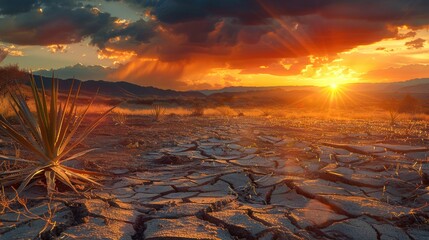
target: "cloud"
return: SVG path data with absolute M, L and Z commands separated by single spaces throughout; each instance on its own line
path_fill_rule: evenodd
M 22 45 L 38 45 L 47 46 L 54 53 L 68 50 L 59 46 L 81 42 L 85 39 L 98 48 L 99 59 L 109 59 L 120 65 L 116 72 L 105 73 L 99 69 L 101 76 L 107 76 L 113 80 L 130 80 L 146 85 L 152 85 L 168 88 L 183 88 L 202 84 L 197 78 L 212 79 L 206 74 L 212 74 L 212 69 L 228 69 L 243 74 L 268 74 L 278 76 L 289 76 L 300 73 L 305 69 L 313 71 L 316 65 L 307 61 L 309 56 L 330 57 L 358 46 L 371 44 L 386 39 L 402 40 L 416 37 L 417 30 L 429 25 L 429 1 L 379 0 L 357 0 L 353 1 L 333 0 L 290 0 L 286 1 L 272 0 L 201 0 L 197 1 L 169 0 L 150 1 L 132 0 L 111 1 L 121 4 L 127 3 L 136 11 L 141 11 L 141 19 L 134 21 L 113 17 L 110 13 L 101 11 L 102 7 L 92 5 L 91 1 L 66 0 L 62 1 L 23 1 L 19 4 L 10 1 L 0 0 L 0 41 Z M 422 48 L 426 40 L 419 38 L 405 43 L 408 48 Z M 231 82 L 231 78 L 223 74 L 217 81 Z M 405 25 L 410 30 L 404 34 L 398 28 Z M 75 67 L 83 72 L 89 70 Z
M 419 49 L 424 47 L 424 43 L 427 41 L 421 38 L 419 38 L 414 40 L 404 43 L 406 44 L 404 45 L 408 47 L 408 49 Z
M 195 74 L 192 70 L 193 69 L 192 64 L 186 64 L 182 62 L 164 62 L 157 59 L 145 58 L 139 58 L 119 67 L 116 71 L 111 73 L 108 77 L 108 79 L 115 80 L 121 80 L 126 79 L 131 82 L 146 86 L 154 86 L 166 89 L 183 89 L 190 88 L 190 84 L 181 79 L 186 73 Z
M 121 51 L 110 48 L 105 48 L 98 51 L 98 59 L 109 59 L 114 60 L 114 63 L 117 64 L 121 63 L 126 62 L 137 55 L 134 51 Z
M 356 0 L 352 1 L 334 0 L 309 0 L 305 1 L 299 0 L 290 0 L 286 1 L 272 0 L 224 0 L 210 1 L 212 0 L 198 1 L 166 0 L 153 1 L 124 0 L 134 6 L 138 5 L 143 8 L 151 7 L 154 15 L 161 21 L 168 24 L 206 19 L 216 17 L 220 18 L 231 17 L 237 18 L 244 24 L 262 24 L 266 19 L 284 16 L 301 16 L 317 14 L 327 18 L 340 19 L 355 19 L 372 21 L 393 22 L 398 25 L 408 24 L 409 25 L 420 26 L 428 23 L 427 14 L 429 7 L 429 3 L 425 1 L 383 0 L 376 1 L 368 0 Z
M 411 79 L 420 78 L 424 78 L 428 77 L 429 65 L 425 64 L 411 64 L 399 67 L 394 67 L 383 69 L 379 69 L 370 71 L 362 76 L 361 78 L 368 81 L 384 82 L 393 81 L 401 81 Z
M 23 51 L 19 50 L 15 45 L 5 46 L 1 44 L 0 45 L 0 55 L 4 55 L 3 59 L 3 61 L 6 56 L 12 56 L 17 57 L 24 56 L 24 55 Z
M 63 79 L 74 78 L 81 80 L 103 80 L 108 78 L 109 74 L 115 71 L 115 69 L 99 66 L 94 65 L 92 66 L 88 66 L 80 64 L 75 65 L 57 69 L 53 70 L 54 69 L 46 70 L 39 70 L 34 72 L 34 74 L 48 77 L 52 77 L 53 72 L 56 77 Z
M 66 53 L 68 51 L 69 47 L 67 45 L 59 44 L 53 44 L 55 45 L 51 45 L 47 46 L 48 51 L 52 53 Z
M 229 86 L 236 85 L 242 81 L 236 77 L 232 76 L 227 74 L 227 75 L 224 76 L 223 79 L 225 82 L 226 83 L 225 86 Z
M 139 20 L 135 22 L 130 23 L 117 18 L 112 18 L 108 25 L 101 28 L 98 31 L 91 34 L 91 44 L 95 45 L 101 49 L 108 47 L 114 47 L 124 49 L 133 49 L 139 46 L 140 44 L 149 43 L 150 39 L 155 36 L 155 29 L 156 25 L 155 22 L 150 22 L 143 20 Z
M 422 26 L 428 24 L 429 2 L 422 1 L 382 0 L 378 1 L 362 0 L 351 1 L 331 0 L 309 0 L 304 2 L 300 0 L 291 0 L 287 1 L 269 0 L 262 1 L 252 0 L 221 0 L 213 1 L 209 0 L 193 1 L 166 0 L 154 1 L 123 0 L 134 6 L 140 6 L 142 12 L 149 10 L 151 15 L 157 20 L 140 20 L 126 24 L 118 24 L 118 19 L 90 5 L 84 5 L 79 1 L 32 1 L 26 0 L 15 3 L 4 0 L 0 0 L 0 11 L 11 16 L 0 18 L 0 28 L 1 40 L 12 43 L 33 45 L 56 44 L 63 44 L 81 41 L 85 37 L 90 37 L 92 43 L 102 49 L 112 38 L 121 37 L 122 48 L 129 44 L 134 44 L 149 43 L 152 38 L 160 33 L 155 30 L 159 27 L 164 27 L 175 34 L 182 34 L 187 36 L 188 43 L 205 43 L 211 39 L 210 35 L 216 30 L 220 30 L 217 41 L 226 45 L 236 43 L 238 34 L 246 35 L 242 32 L 255 30 L 247 26 L 257 26 L 260 35 L 276 29 L 271 28 L 273 20 L 280 21 L 283 17 L 296 18 L 296 24 L 307 24 L 300 19 L 306 20 L 310 16 L 316 16 L 326 22 L 333 21 L 337 25 L 345 19 L 354 26 L 368 27 L 372 24 L 383 25 L 386 29 L 388 24 L 398 25 Z M 349 34 L 343 33 L 344 37 L 352 37 L 357 35 L 351 28 Z M 396 36 L 399 38 L 412 37 L 414 31 L 405 34 Z M 215 29 L 220 22 L 222 26 Z M 43 8 L 43 13 L 37 10 Z M 385 36 L 381 33 L 380 38 Z
M 247 63 L 240 67 L 236 66 L 242 69 L 239 74 L 267 74 L 279 76 L 291 76 L 300 74 L 303 69 L 309 64 L 310 64 L 310 60 L 307 58 L 295 58 L 293 59 L 276 59 L 272 62 L 262 61 L 254 62 L 250 65 Z
M 33 8 L 28 11 L 19 13 L 12 16 L 0 17 L 0 41 L 16 44 L 25 45 L 42 45 L 65 44 L 81 42 L 84 38 L 92 35 L 113 24 L 114 20 L 108 13 L 104 13 L 96 12 L 92 6 L 84 6 L 68 4 L 63 5 L 54 3 L 51 6 L 49 0 L 46 5 L 41 5 L 43 12 L 39 12 L 38 8 Z
M 272 43 L 273 48 L 280 47 L 278 57 L 292 57 L 313 54 L 330 54 L 352 48 L 359 45 L 372 43 L 388 37 L 395 37 L 401 39 L 415 36 L 415 32 L 411 31 L 405 34 L 398 34 L 396 30 L 388 25 L 402 25 L 421 26 L 429 23 L 429 4 L 422 1 L 409 2 L 397 0 L 388 0 L 373 1 L 365 0 L 351 1 L 329 0 L 309 0 L 304 2 L 296 0 L 285 1 L 269 0 L 264 1 L 250 0 L 185 1 L 173 0 L 148 1 L 124 0 L 133 6 L 140 6 L 142 12 L 148 11 L 153 18 L 131 22 L 116 18 L 90 5 L 84 5 L 78 1 L 67 0 L 59 4 L 55 1 L 29 2 L 21 6 L 0 1 L 0 8 L 13 16 L 0 18 L 0 40 L 15 44 L 38 45 L 66 44 L 79 42 L 86 37 L 90 37 L 90 42 L 101 50 L 108 48 L 120 51 L 133 51 L 142 56 L 149 57 L 158 56 L 165 61 L 174 61 L 187 58 L 197 54 L 226 55 L 244 50 L 250 47 L 263 48 Z M 270 49 L 267 53 L 267 59 L 275 55 Z M 221 46 L 225 50 L 217 52 Z M 259 53 L 254 56 L 258 57 L 263 53 Z M 39 7 L 44 12 L 38 12 Z
M 204 89 L 224 86 L 225 85 L 231 85 L 235 80 L 235 84 L 240 80 L 239 77 L 231 75 L 231 70 L 226 69 L 225 63 L 223 65 L 216 61 L 210 58 L 199 61 L 161 61 L 160 59 L 138 57 L 131 61 L 118 67 L 116 71 L 109 75 L 108 79 L 115 81 L 121 80 L 125 80 L 146 86 L 154 86 L 165 89 L 177 89 L 181 90 L 194 89 Z
M 412 38 L 416 36 L 417 33 L 414 31 L 410 31 L 404 34 L 400 34 L 399 32 L 395 38 L 396 40 L 400 40 L 408 38 Z
M 4 0 L 0 0 L 0 14 L 11 15 L 26 12 L 33 8 L 36 5 L 34 0 L 24 0 L 16 1 Z

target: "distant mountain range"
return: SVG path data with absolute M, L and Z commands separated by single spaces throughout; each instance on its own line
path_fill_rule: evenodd
M 99 80 L 92 80 L 84 81 L 69 79 L 61 80 L 60 85 L 60 89 L 65 91 L 69 89 L 73 81 L 75 81 L 75 89 L 79 83 L 83 83 L 81 89 L 82 93 L 92 94 L 98 90 L 100 95 L 108 97 L 127 98 L 168 98 L 187 97 L 191 97 L 196 98 L 205 97 L 205 95 L 197 91 L 185 91 L 165 90 L 153 87 L 147 87 L 141 86 L 127 82 L 114 82 Z M 51 86 L 51 78 L 46 77 L 42 77 L 44 85 L 49 90 Z M 41 86 L 40 76 L 35 76 L 36 82 L 39 87 Z
M 176 98 L 180 97 L 205 98 L 206 96 L 229 97 L 236 95 L 248 94 L 250 96 L 257 92 L 268 92 L 278 91 L 291 93 L 296 92 L 316 92 L 325 88 L 324 87 L 310 86 L 285 86 L 263 87 L 228 87 L 216 90 L 185 91 L 167 90 L 151 87 L 141 86 L 127 82 L 114 82 L 99 80 L 91 80 L 85 81 L 75 80 L 77 83 L 82 82 L 82 93 L 92 94 L 99 89 L 99 94 L 107 97 L 126 98 Z M 429 78 L 424 78 L 420 79 L 414 79 L 401 82 L 379 83 L 352 83 L 343 85 L 343 88 L 351 91 L 360 92 L 389 93 L 396 93 L 425 94 L 429 93 Z M 60 88 L 63 90 L 69 89 L 72 83 L 72 79 L 61 80 Z M 51 82 L 51 78 L 46 77 L 42 77 L 44 83 L 47 88 L 50 88 Z M 40 76 L 35 76 L 38 85 L 41 86 L 40 80 Z
M 429 78 L 420 78 L 418 79 L 414 79 L 400 82 L 378 83 L 356 83 L 346 84 L 347 88 L 357 91 L 370 92 L 391 92 L 414 93 L 429 93 Z
M 429 83 L 424 84 L 415 85 L 411 86 L 403 87 L 399 90 L 402 92 L 409 93 L 428 93 L 429 95 Z
M 396 92 L 421 93 L 429 93 L 429 78 L 423 78 L 419 79 L 414 79 L 400 82 L 378 83 L 350 83 L 342 86 L 350 90 L 366 92 L 389 92 L 387 93 Z M 220 93 L 237 93 L 242 92 L 263 91 L 267 91 L 275 89 L 281 89 L 286 91 L 307 90 L 316 90 L 324 87 L 310 86 L 276 86 L 274 87 L 228 87 L 216 90 L 203 90 L 199 91 L 206 95 L 210 95 Z
M 320 87 L 312 86 L 279 86 L 259 87 L 249 87 L 237 86 L 235 87 L 226 87 L 221 89 L 213 90 L 202 90 L 198 91 L 206 95 L 209 95 L 221 93 L 238 93 L 243 92 L 262 91 L 268 91 L 276 89 L 282 89 L 287 91 L 300 90 L 314 90 L 319 88 Z

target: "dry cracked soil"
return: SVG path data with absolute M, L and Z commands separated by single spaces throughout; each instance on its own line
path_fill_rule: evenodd
M 65 192 L 54 197 L 50 205 L 56 209 L 53 220 L 57 223 L 39 236 L 39 231 L 46 224 L 43 219 L 27 218 L 7 211 L 0 216 L 0 239 L 228 239 L 429 239 L 428 214 L 429 195 L 428 190 L 429 174 L 427 125 L 421 124 L 412 131 L 404 129 L 391 130 L 385 121 L 306 119 L 280 119 L 256 117 L 223 118 L 217 117 L 167 117 L 161 122 L 152 122 L 148 117 L 130 117 L 126 124 L 117 126 L 109 121 L 96 130 L 80 148 L 96 147 L 101 149 L 71 164 L 76 167 L 108 173 L 101 180 L 103 188 L 85 189 L 83 196 Z M 25 193 L 30 212 L 38 216 L 45 216 L 49 211 L 42 184 L 36 184 Z M 5 151 L 11 146 L 7 138 L 1 136 L 0 148 Z

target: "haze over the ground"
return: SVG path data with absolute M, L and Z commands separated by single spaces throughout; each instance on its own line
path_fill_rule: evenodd
M 331 0 L 290 0 L 286 1 L 270 0 L 191 0 L 187 1 L 175 0 L 146 1 L 130 0 L 59 1 L 45 0 L 36 1 L 30 0 L 14 1 L 0 0 L 0 65 L 15 64 L 34 71 L 55 69 L 57 76 L 63 78 L 122 80 L 144 85 L 182 90 L 216 88 L 228 86 L 321 85 L 350 82 L 385 82 L 429 77 L 429 51 L 427 47 L 429 19 L 429 1 L 419 0 L 357 0 L 353 1 Z M 50 71 L 37 72 L 51 75 Z

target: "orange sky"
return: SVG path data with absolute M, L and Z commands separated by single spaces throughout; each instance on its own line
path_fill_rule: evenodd
M 0 2 L 0 65 L 15 64 L 34 71 L 55 69 L 58 77 L 63 78 L 75 77 L 79 79 L 103 79 L 113 81 L 129 81 L 142 85 L 183 90 L 220 88 L 230 86 L 328 85 L 333 83 L 402 81 L 408 79 L 429 77 L 429 52 L 428 48 L 429 4 L 419 1 L 386 0 L 376 1 L 361 0 L 350 2 L 332 0 L 322 1 L 311 0 L 305 4 L 296 0 L 284 2 L 272 1 L 204 1 L 158 1 L 155 5 L 139 4 L 133 1 L 71 1 L 67 4 L 54 6 L 49 3 L 33 3 L 27 6 Z M 49 74 L 50 70 L 35 73 Z
M 298 58 L 280 58 L 272 62 L 240 60 L 237 64 L 237 68 L 228 64 L 219 67 L 218 60 L 210 56 L 197 56 L 198 61 L 180 62 L 163 62 L 156 58 L 133 57 L 129 61 L 126 56 L 122 61 L 130 62 L 109 76 L 113 79 L 137 79 L 144 76 L 160 74 L 167 78 L 171 75 L 180 74 L 180 80 L 196 88 L 212 87 L 216 88 L 233 85 L 250 86 L 273 86 L 296 85 L 328 85 L 332 83 L 339 84 L 353 82 L 377 82 L 400 81 L 416 78 L 429 77 L 429 49 L 425 47 L 414 46 L 408 46 L 413 39 L 429 39 L 429 33 L 427 29 L 413 31 L 406 26 L 402 26 L 398 28 L 398 34 L 417 33 L 413 38 L 388 38 L 371 44 L 358 46 L 349 50 L 337 53 L 330 56 L 323 56 L 311 55 Z M 240 66 L 241 61 L 245 69 Z M 156 84 L 155 79 L 152 84 Z

